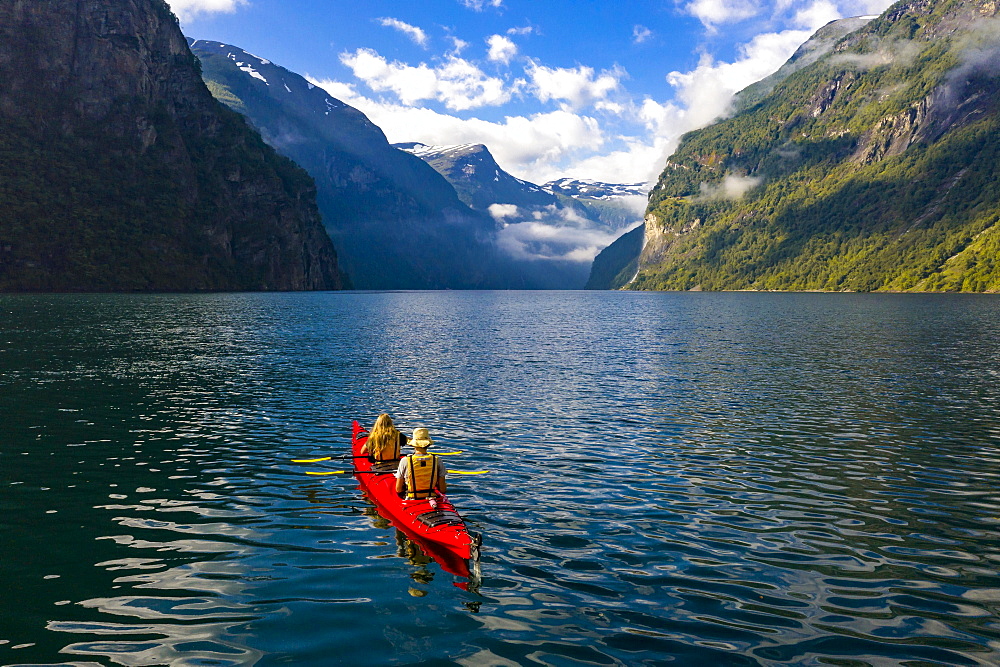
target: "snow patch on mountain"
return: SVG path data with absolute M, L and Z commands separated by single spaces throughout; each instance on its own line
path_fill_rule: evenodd
M 649 187 L 646 183 L 618 184 L 613 184 L 584 179 L 563 178 L 551 181 L 540 187 L 547 192 L 578 198 L 605 200 L 639 196 L 644 197 L 648 195 Z
M 228 57 L 235 62 L 238 68 L 251 76 L 264 82 L 265 84 L 270 85 L 266 78 L 250 64 L 242 61 L 236 54 L 228 53 Z M 271 64 L 268 61 L 258 58 L 257 59 L 263 65 Z

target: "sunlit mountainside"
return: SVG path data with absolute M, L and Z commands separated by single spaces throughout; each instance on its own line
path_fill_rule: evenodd
M 1000 24 L 997 3 L 986 0 L 949 0 L 940 2 L 899 2 L 878 18 L 828 26 L 773 77 L 743 92 L 736 115 L 686 136 L 668 163 L 651 195 L 643 237 L 626 236 L 597 259 L 591 286 L 645 289 L 710 289 L 1000 291 L 1000 170 Z

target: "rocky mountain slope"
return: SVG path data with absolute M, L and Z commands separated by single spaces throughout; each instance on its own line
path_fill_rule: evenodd
M 453 185 L 464 202 L 474 209 L 485 211 L 493 204 L 515 205 L 528 208 L 550 206 L 558 203 L 558 197 L 534 184 L 516 178 L 501 168 L 486 146 L 481 144 L 469 144 L 449 146 L 430 146 L 417 142 L 394 144 L 399 148 L 425 161 Z
M 164 0 L 80 0 L 72 2 L 0 1 L 0 290 L 286 290 L 338 288 L 342 283 L 333 246 L 320 221 L 313 183 L 306 173 L 268 147 L 242 118 L 216 102 L 201 80 L 199 66 Z
M 606 288 L 626 284 L 637 289 L 773 289 L 785 290 L 1000 291 L 1000 121 L 1000 6 L 992 0 L 903 0 L 878 17 L 837 36 L 837 25 L 826 30 L 832 44 L 745 92 L 734 117 L 687 135 L 668 163 L 651 197 L 640 256 L 611 248 L 603 270 Z
M 628 226 L 636 220 L 635 198 L 646 198 L 644 184 L 610 184 L 593 181 L 566 178 L 552 181 L 540 186 L 513 176 L 499 165 L 487 146 L 480 144 L 469 144 L 449 146 L 430 146 L 417 142 L 394 144 L 425 161 L 452 184 L 464 202 L 476 210 L 487 211 L 495 205 L 519 207 L 521 219 L 533 218 L 535 213 L 557 210 L 572 211 L 574 215 L 613 229 Z
M 646 185 L 641 183 L 627 184 L 613 184 L 584 179 L 563 178 L 548 182 L 541 186 L 543 190 L 556 194 L 586 200 L 613 200 L 628 197 L 646 197 Z
M 473 211 L 460 200 L 453 187 L 421 159 L 390 146 L 383 132 L 358 110 L 334 98 L 299 75 L 232 45 L 202 40 L 191 40 L 192 49 L 201 61 L 205 80 L 218 99 L 247 117 L 270 145 L 305 168 L 317 182 L 319 204 L 343 265 L 358 289 L 484 288 L 520 286 L 524 283 L 496 258 L 494 221 L 486 214 Z
M 561 179 L 541 186 L 515 177 L 500 167 L 487 147 L 481 144 L 446 146 L 430 146 L 416 142 L 395 145 L 424 160 L 451 183 L 465 202 L 475 209 L 489 214 L 499 223 L 498 245 L 512 261 L 518 262 L 521 271 L 533 275 L 547 287 L 580 289 L 586 283 L 594 255 L 639 221 L 646 199 L 642 185 L 618 185 L 571 179 Z

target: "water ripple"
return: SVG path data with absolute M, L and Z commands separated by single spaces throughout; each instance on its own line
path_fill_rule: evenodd
M 495 293 L 439 293 L 271 295 L 0 297 L 0 418 L 9 434 L 0 446 L 0 535 L 13 558 L 1 558 L 0 664 L 325 664 L 455 664 L 995 665 L 1000 655 L 1000 387 L 999 301 L 989 298 L 842 295 Z M 447 462 L 455 469 L 489 468 L 490 476 L 450 478 L 453 500 L 485 541 L 479 583 L 451 576 L 366 504 L 352 477 L 306 478 L 292 459 L 344 452 L 353 416 L 369 422 L 384 408 L 406 429 L 427 425 L 441 448 L 467 452 Z

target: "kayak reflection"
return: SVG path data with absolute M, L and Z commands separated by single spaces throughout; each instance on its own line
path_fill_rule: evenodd
M 478 593 L 480 585 L 480 574 L 478 557 L 474 560 L 465 560 L 457 558 L 454 553 L 446 549 L 436 548 L 434 544 L 409 534 L 391 521 L 382 516 L 373 505 L 364 510 L 364 514 L 371 519 L 373 527 L 380 529 L 386 529 L 391 527 L 395 529 L 396 555 L 404 559 L 416 569 L 409 576 L 418 584 L 430 584 L 436 575 L 430 565 L 436 562 L 445 572 L 467 580 L 452 582 L 455 586 L 470 592 Z M 421 598 L 426 592 L 419 589 L 410 588 L 410 594 Z

